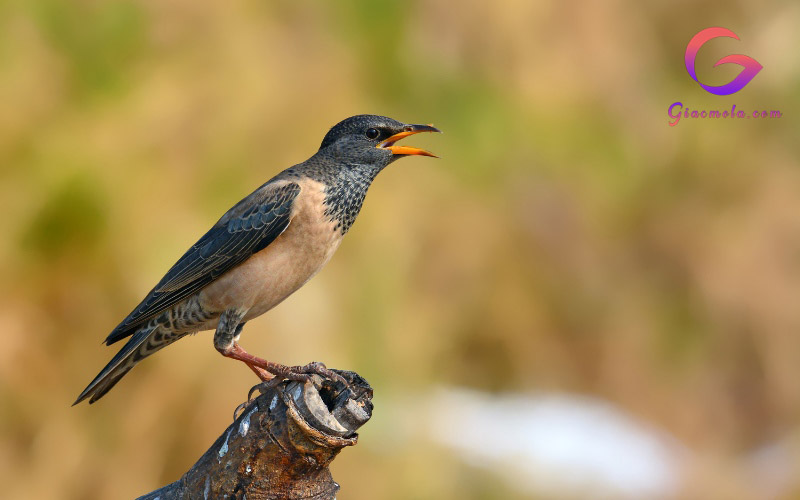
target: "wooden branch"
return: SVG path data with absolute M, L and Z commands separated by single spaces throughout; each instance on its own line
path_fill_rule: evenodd
M 225 498 L 334 500 L 339 487 L 333 480 L 328 466 L 343 447 L 356 445 L 358 435 L 354 432 L 370 419 L 372 411 L 372 389 L 364 379 L 354 372 L 333 370 L 349 381 L 349 388 L 340 382 L 315 375 L 313 382 L 303 383 L 283 381 L 277 384 L 256 386 L 262 394 L 245 404 L 239 415 L 194 466 L 177 481 L 143 496 L 138 500 L 216 499 Z

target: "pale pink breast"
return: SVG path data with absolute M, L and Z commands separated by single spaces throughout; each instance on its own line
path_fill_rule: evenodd
M 340 243 L 342 236 L 324 214 L 324 186 L 316 181 L 305 180 L 301 183 L 302 189 L 295 201 L 291 221 L 286 231 L 264 249 L 221 277 L 201 292 L 204 303 L 216 310 L 223 310 L 233 307 L 248 309 L 244 319 L 246 321 L 262 314 L 278 304 L 298 289 L 317 273 L 331 257 Z

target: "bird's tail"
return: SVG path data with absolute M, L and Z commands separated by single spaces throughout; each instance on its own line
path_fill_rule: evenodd
M 162 326 L 153 320 L 136 331 L 124 346 L 84 390 L 78 397 L 73 406 L 90 397 L 89 404 L 93 403 L 104 395 L 135 365 L 141 360 L 173 342 L 179 339 L 182 335 L 175 335 L 165 330 Z

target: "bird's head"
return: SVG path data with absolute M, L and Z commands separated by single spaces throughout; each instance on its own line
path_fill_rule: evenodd
M 367 165 L 381 169 L 396 159 L 407 156 L 415 155 L 436 157 L 431 153 L 422 149 L 406 146 L 399 146 L 395 144 L 399 140 L 410 135 L 422 132 L 441 132 L 431 125 L 406 124 L 387 117 L 374 115 L 357 115 L 346 119 L 333 126 L 324 138 L 320 147 L 320 152 L 332 155 L 341 161 L 354 164 Z

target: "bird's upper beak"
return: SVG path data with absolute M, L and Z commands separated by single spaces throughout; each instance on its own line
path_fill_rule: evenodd
M 415 124 L 411 125 L 405 125 L 403 131 L 393 135 L 378 144 L 376 147 L 390 150 L 393 155 L 417 155 L 435 157 L 437 156 L 423 149 L 406 146 L 396 146 L 395 143 L 405 137 L 422 132 L 437 132 L 441 133 L 441 131 L 431 125 L 424 125 Z

